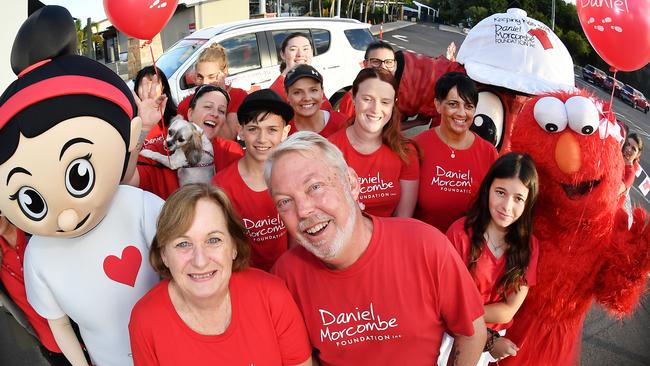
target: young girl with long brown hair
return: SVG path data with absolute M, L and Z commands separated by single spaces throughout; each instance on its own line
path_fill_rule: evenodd
M 488 339 L 485 350 L 478 365 L 485 365 L 496 360 L 516 355 L 518 348 L 513 342 L 502 336 L 511 324 L 513 317 L 525 300 L 529 287 L 535 285 L 538 254 L 538 244 L 533 234 L 533 213 L 538 191 L 538 177 L 534 163 L 528 155 L 511 152 L 497 159 L 489 170 L 481 184 L 478 194 L 466 217 L 457 220 L 447 231 L 447 236 L 466 264 L 484 301 L 485 321 L 488 328 Z

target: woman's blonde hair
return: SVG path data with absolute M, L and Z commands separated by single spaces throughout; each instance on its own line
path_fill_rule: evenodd
M 222 71 L 227 73 L 228 67 L 228 63 L 226 51 L 224 47 L 217 43 L 214 43 L 202 51 L 196 63 L 197 64 L 204 62 L 211 62 L 220 63 L 222 66 Z
M 163 262 L 162 255 L 165 245 L 182 235 L 190 228 L 194 220 L 195 207 L 199 200 L 206 199 L 216 204 L 222 209 L 226 220 L 228 233 L 234 241 L 237 255 L 233 262 L 232 271 L 237 272 L 247 267 L 250 255 L 250 248 L 246 239 L 243 226 L 225 192 L 218 188 L 207 184 L 186 184 L 170 195 L 163 207 L 157 220 L 157 231 L 151 245 L 149 259 L 154 270 L 163 278 L 172 278 L 168 267 Z

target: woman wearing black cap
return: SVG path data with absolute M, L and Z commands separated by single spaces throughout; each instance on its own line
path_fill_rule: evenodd
M 270 89 L 263 89 L 247 96 L 238 110 L 238 116 L 241 126 L 239 136 L 246 146 L 245 156 L 218 173 L 212 182 L 226 191 L 243 222 L 251 248 L 251 265 L 268 272 L 279 256 L 288 249 L 287 233 L 284 224 L 280 219 L 263 177 L 264 163 L 275 147 L 287 137 L 290 127 L 287 122 L 293 117 L 293 110 L 280 96 Z
M 319 134 L 324 137 L 327 137 L 341 129 L 347 125 L 347 116 L 339 112 L 331 110 L 331 107 L 325 107 L 323 102 L 324 96 L 322 75 L 312 66 L 304 64 L 300 64 L 289 71 L 284 81 L 286 91 L 289 105 L 293 108 L 295 118 L 290 123 L 291 127 L 290 134 L 300 131 L 311 131 Z

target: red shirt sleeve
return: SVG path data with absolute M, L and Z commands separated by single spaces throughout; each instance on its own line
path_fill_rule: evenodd
M 349 118 L 351 118 L 355 116 L 355 108 L 351 91 L 348 91 L 348 92 L 344 94 L 340 102 L 339 103 L 339 112 L 345 115 Z
M 402 163 L 402 168 L 400 174 L 400 180 L 418 180 L 420 173 L 420 168 L 419 161 L 416 148 L 412 142 L 408 146 L 408 157 L 409 163 Z
M 311 354 L 311 346 L 308 339 L 308 335 L 303 318 L 295 302 L 283 281 L 274 281 L 274 287 L 269 295 L 269 301 L 271 316 L 274 323 L 280 350 L 281 350 L 283 364 L 288 365 L 299 364 L 307 360 Z
M 454 222 L 448 229 L 446 235 L 450 241 L 452 245 L 460 256 L 465 265 L 468 261 L 469 257 L 469 251 L 470 245 L 468 236 L 464 230 L 465 218 L 464 217 Z
M 274 91 L 281 97 L 282 97 L 286 102 L 287 98 L 286 92 L 284 88 L 284 82 L 285 78 L 283 75 L 279 75 L 277 79 L 273 82 L 269 88 L 270 89 Z
M 451 334 L 468 336 L 472 336 L 474 333 L 473 321 L 484 314 L 483 301 L 468 270 L 458 254 L 453 250 L 450 242 L 444 235 L 440 234 L 440 238 L 431 238 L 435 240 L 444 240 L 444 243 L 439 243 L 442 249 L 440 264 L 437 268 L 439 281 L 439 292 L 437 295 L 439 299 L 440 314 L 445 321 L 448 330 Z
M 225 168 L 232 163 L 242 157 L 244 154 L 243 150 L 239 144 L 233 141 L 224 139 L 219 137 L 214 137 L 212 141 L 214 153 L 214 165 L 217 172 Z
M 230 102 L 227 109 L 227 113 L 237 113 L 237 111 L 248 94 L 245 90 L 238 88 L 230 88 L 229 92 Z
M 184 98 L 178 105 L 177 110 L 177 114 L 182 116 L 185 120 L 189 120 L 189 118 L 188 114 L 190 102 L 194 94 L 195 93 L 192 93 Z
M 628 190 L 632 185 L 634 183 L 635 173 L 634 165 L 630 165 L 626 164 L 624 166 L 623 183 Z
M 139 188 L 157 195 L 165 200 L 179 187 L 178 178 L 176 171 L 171 170 L 152 160 L 139 155 L 137 163 L 137 168 L 139 176 Z M 165 155 L 166 151 L 163 147 L 163 143 L 166 133 L 159 124 L 156 124 L 149 133 L 144 143 L 144 149 L 151 150 L 159 153 Z

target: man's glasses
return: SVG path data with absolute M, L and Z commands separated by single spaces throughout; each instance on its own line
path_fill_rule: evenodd
M 369 58 L 367 61 L 370 66 L 373 67 L 378 68 L 382 66 L 383 63 L 387 68 L 391 68 L 391 69 L 396 66 L 396 60 L 394 59 L 387 59 L 383 60 L 376 58 Z

